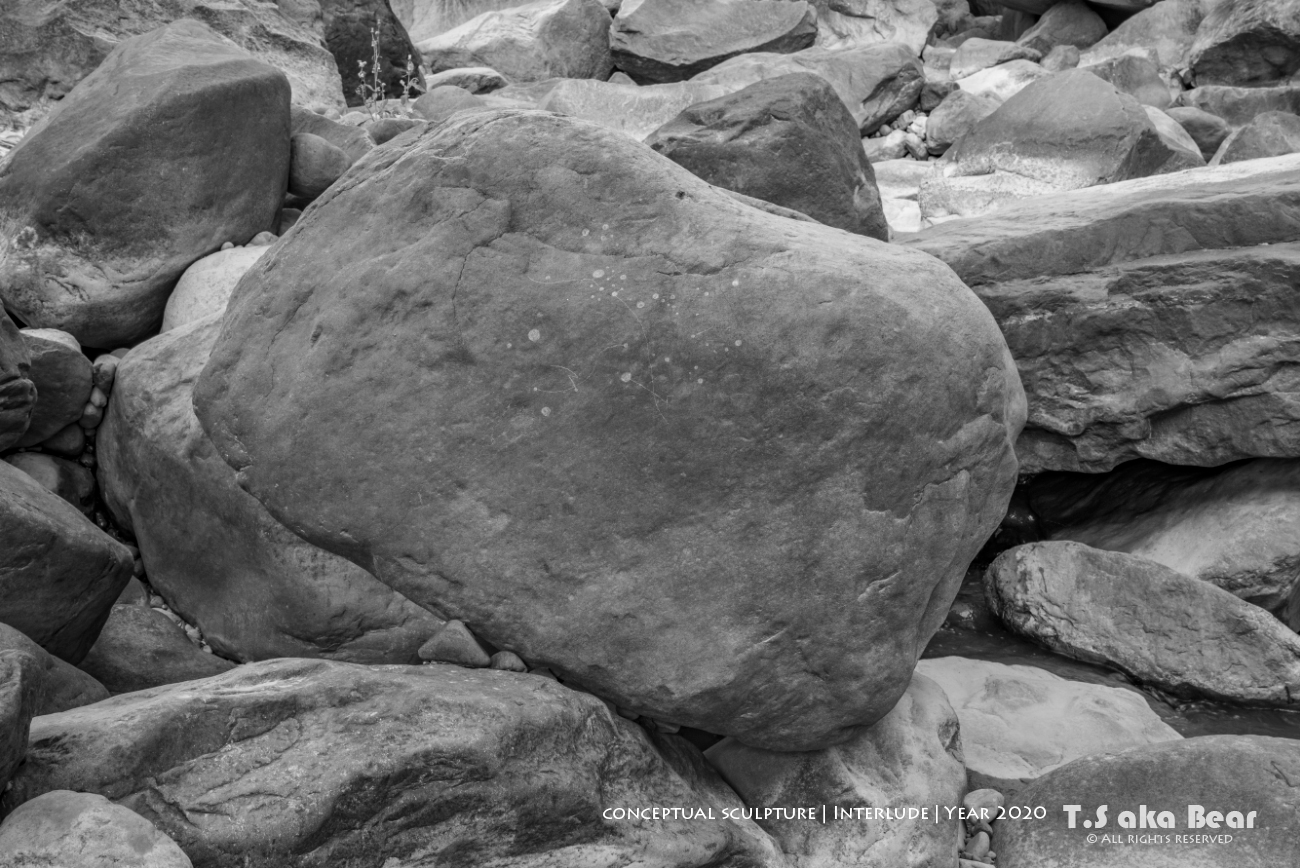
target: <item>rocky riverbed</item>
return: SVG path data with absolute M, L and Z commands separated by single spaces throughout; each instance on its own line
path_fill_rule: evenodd
M 1300 10 L 1291 0 L 161 0 L 53 4 L 16 0 L 0 13 L 0 868 L 510 868 L 650 866 L 661 868 L 1281 868 L 1300 864 Z

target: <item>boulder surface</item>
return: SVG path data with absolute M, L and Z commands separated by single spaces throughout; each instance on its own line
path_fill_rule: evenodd
M 39 868 L 43 866 L 75 866 L 79 868 L 192 868 L 192 862 L 175 843 L 139 814 L 96 794 L 57 790 L 45 794 L 19 807 L 0 824 L 0 850 L 14 861 L 5 863 L 13 868 Z

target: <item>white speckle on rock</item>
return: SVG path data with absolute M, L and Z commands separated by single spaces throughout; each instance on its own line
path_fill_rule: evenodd
M 506 347 L 507 349 L 511 349 L 514 345 L 510 342 L 507 342 Z
M 645 307 L 645 303 L 644 301 L 640 301 L 638 302 L 637 303 L 637 308 L 643 308 Z
M 620 375 L 620 380 L 625 383 L 630 382 L 632 378 L 631 373 L 625 372 Z
M 657 300 L 661 297 L 658 295 L 660 294 L 656 293 L 652 295 L 652 299 Z
M 697 379 L 697 381 L 698 384 L 702 384 L 704 383 L 704 379 L 702 378 Z
M 581 233 L 583 237 L 587 237 L 590 233 L 590 229 L 584 229 Z
M 739 280 L 734 278 L 731 285 L 734 287 L 738 287 L 739 285 Z
M 738 347 L 742 345 L 742 340 L 736 340 L 734 345 Z
M 603 278 L 606 272 L 602 269 L 598 269 L 592 272 L 592 278 L 598 279 Z
M 528 339 L 533 342 L 540 341 L 541 337 L 541 332 L 537 329 L 531 329 L 528 334 Z
M 551 409 L 548 407 L 544 407 L 541 409 L 541 413 L 544 417 L 548 417 L 551 413 Z
M 607 230 L 610 228 L 609 224 L 605 223 L 607 224 L 602 224 L 602 230 Z

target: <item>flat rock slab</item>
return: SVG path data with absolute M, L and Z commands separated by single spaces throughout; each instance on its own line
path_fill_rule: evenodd
M 0 260 L 0 293 L 6 306 L 30 326 L 62 328 L 88 346 L 110 348 L 136 341 L 157 328 L 168 295 L 185 268 L 227 241 L 242 243 L 275 225 L 287 178 L 290 87 L 284 75 L 195 20 L 182 20 L 122 43 L 62 101 L 50 116 L 12 151 L 0 174 L 0 219 L 12 222 L 7 256 Z
M 1004 820 L 995 824 L 994 848 L 1000 868 L 1062 868 L 1083 863 L 1092 868 L 1273 868 L 1293 862 L 1300 809 L 1300 741 L 1271 737 L 1225 735 L 1200 737 L 1081 759 L 1050 773 L 1016 795 L 1017 803 L 1047 806 L 1047 818 L 1018 821 Z M 1126 810 L 1134 821 L 1141 805 L 1156 818 L 1168 810 L 1175 825 L 1171 828 L 1121 828 L 1118 823 Z M 1195 804 L 1206 814 L 1218 811 L 1217 827 L 1191 827 L 1188 809 Z M 1106 828 L 1084 828 L 1084 820 L 1095 823 L 1100 805 L 1108 806 Z M 1069 828 L 1065 804 L 1080 805 L 1074 828 Z M 1142 836 L 1160 835 L 1160 843 L 1141 842 Z M 1242 828 L 1252 811 L 1254 828 Z
M 351 562 L 313 546 L 274 519 L 257 500 L 239 488 L 234 472 L 218 455 L 201 428 L 192 408 L 193 383 L 206 363 L 220 327 L 220 317 L 211 317 L 166 333 L 134 348 L 119 366 L 112 400 L 98 437 L 99 473 L 106 503 L 118 521 L 133 530 L 152 585 L 223 654 L 242 661 L 279 657 L 325 657 L 362 663 L 414 663 L 418 647 L 442 624 L 440 619 L 400 595 Z
M 458 114 L 400 149 L 378 149 L 359 163 L 240 284 L 194 396 L 199 418 L 248 491 L 305 539 L 358 562 L 408 598 L 468 626 L 479 638 L 643 715 L 781 749 L 809 749 L 840 741 L 887 712 L 906 688 L 914 661 L 945 614 L 968 562 L 1001 518 L 1016 471 L 1009 444 L 1020 424 L 1021 395 L 992 316 L 941 263 L 888 244 L 750 208 L 645 147 L 602 128 L 546 113 L 516 110 Z M 313 449 L 299 449 L 289 431 L 315 431 Z
M 1262 609 L 1206 582 L 1188 577 L 1161 564 L 1137 556 L 1094 549 L 1078 542 L 1033 543 L 1011 549 L 996 559 L 984 576 L 985 594 L 994 612 L 1009 628 L 1067 657 L 1116 667 L 1141 682 L 1154 685 L 1174 695 L 1207 698 L 1252 705 L 1287 708 L 1300 708 L 1300 636 Z
M 788 53 L 811 47 L 817 35 L 817 12 L 812 4 L 803 0 L 630 0 L 622 4 L 609 30 L 610 46 L 616 66 L 639 83 L 661 83 L 685 80 L 731 57 L 752 52 Z
M 26 763 L 2 804 L 9 811 L 54 790 L 73 789 L 101 795 L 145 818 L 177 842 L 199 868 L 380 868 L 391 861 L 416 868 L 444 865 L 472 851 L 474 865 L 533 866 L 652 863 L 677 868 L 780 866 L 775 848 L 752 823 L 722 819 L 722 806 L 739 810 L 740 802 L 692 787 L 654 748 L 641 728 L 613 714 L 601 701 L 539 676 L 437 665 L 369 667 L 342 663 L 285 659 L 252 664 L 215 678 L 120 696 L 90 707 L 37 719 Z M 606 810 L 636 805 L 712 810 L 716 819 L 615 819 L 602 816 Z

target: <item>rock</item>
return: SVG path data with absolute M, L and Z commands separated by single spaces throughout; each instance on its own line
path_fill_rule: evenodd
M 291 136 L 309 134 L 320 138 L 346 153 L 351 164 L 375 147 L 375 143 L 366 130 L 355 126 L 346 125 L 293 104 L 290 109 L 291 123 Z
M 953 79 L 961 79 L 985 69 L 1014 60 L 1026 60 L 1036 62 L 1042 58 L 1041 52 L 1035 48 L 1007 41 L 990 40 L 979 38 L 971 38 L 963 42 L 957 49 L 950 62 L 949 70 Z
M 1211 469 L 1174 467 L 1146 461 L 1131 461 L 1104 475 L 1052 474 L 1039 477 L 1027 488 L 1031 506 L 1055 540 L 1073 540 L 1100 549 L 1123 552 L 1155 561 L 1188 576 L 1208 582 L 1269 611 L 1283 612 L 1293 600 L 1300 599 L 1300 579 L 1295 568 L 1300 559 L 1300 462 L 1284 459 L 1259 459 Z
M 1067 813 L 1055 806 L 1067 804 L 1081 805 L 1076 821 L 1095 820 L 1099 804 L 1113 805 L 1109 823 L 1112 828 L 1124 811 L 1135 812 L 1141 804 L 1154 820 L 1168 810 L 1176 831 L 1155 830 L 1161 837 L 1232 834 L 1234 840 L 1215 843 L 1088 845 L 1088 868 L 1221 868 L 1272 868 L 1294 859 L 1294 822 L 1300 803 L 1294 783 L 1300 776 L 1300 743 L 1290 739 L 1259 736 L 1218 735 L 1194 738 L 1081 759 L 1044 776 L 1017 796 L 1017 803 L 1049 806 L 1045 819 L 1000 822 L 994 826 L 998 868 L 1038 868 L 1077 861 L 1084 829 L 1067 829 Z M 1193 804 L 1206 814 L 1218 810 L 1217 827 L 1193 827 L 1189 821 Z M 1241 829 L 1249 811 L 1255 813 L 1252 829 Z M 1120 830 L 1110 831 L 1113 839 Z
M 0 306 L 0 452 L 4 452 L 16 445 L 27 430 L 37 397 L 35 386 L 30 377 L 30 355 L 26 339 Z
M 191 404 L 193 383 L 205 364 L 221 323 L 211 317 L 161 335 L 135 348 L 122 363 L 107 418 L 98 437 L 101 485 L 106 503 L 116 520 L 134 532 L 152 585 L 186 621 L 198 627 L 212 647 L 229 658 L 245 661 L 275 657 L 327 657 L 364 663 L 408 663 L 416 661 L 416 649 L 442 622 L 346 560 L 312 546 L 275 520 L 239 486 L 232 470 L 219 458 L 194 416 Z
M 828 82 L 810 73 L 798 73 L 762 81 L 719 99 L 695 104 L 646 138 L 646 144 L 709 183 L 804 213 L 824 224 L 887 241 L 888 233 L 871 165 L 863 151 L 856 122 Z
M 817 35 L 817 10 L 805 0 L 643 0 L 623 4 L 609 29 L 609 43 L 615 65 L 639 83 L 653 84 L 686 80 L 737 55 L 758 52 L 786 54 L 811 47 Z
M 198 21 L 182 20 L 126 41 L 59 103 L 59 107 L 12 151 L 0 174 L 0 216 L 23 228 L 5 241 L 9 253 L 0 256 L 0 294 L 6 306 L 32 326 L 62 328 L 89 346 L 106 347 L 135 341 L 157 327 L 167 296 L 186 267 L 227 240 L 244 241 L 275 223 L 288 169 L 288 84 L 283 74 L 226 41 Z M 212 158 L 196 161 L 193 153 L 206 153 Z
M 907 156 L 906 142 L 907 138 L 906 132 L 902 130 L 893 130 L 886 136 L 861 140 L 864 154 L 870 163 L 898 160 Z
M 422 660 L 450 664 L 472 668 L 485 668 L 491 664 L 492 658 L 469 630 L 463 622 L 454 619 L 445 623 L 436 634 L 420 647 L 419 655 Z
M 915 107 L 924 83 L 923 67 L 918 59 L 904 47 L 896 44 L 885 44 L 856 49 L 832 50 L 820 48 L 807 49 L 793 54 L 752 53 L 734 58 L 694 77 L 692 83 L 723 85 L 729 91 L 739 90 L 761 80 L 797 72 L 810 72 L 827 79 L 858 122 L 860 130 L 865 134 L 874 132 L 880 127 Z
M 409 118 L 381 118 L 366 125 L 366 129 L 377 144 L 383 144 L 412 128 L 422 125 L 423 121 Z
M 84 514 L 88 514 L 93 504 L 95 481 L 93 473 L 77 462 L 38 452 L 22 452 L 9 456 L 5 461 L 30 476 L 43 487 L 74 506 Z
M 1057 72 L 1078 67 L 1080 63 L 1081 57 L 1079 50 L 1071 45 L 1058 45 L 1053 48 L 1043 57 L 1041 64 L 1046 71 Z
M 1131 95 L 1141 104 L 1161 109 L 1169 108 L 1174 100 L 1169 87 L 1161 76 L 1155 62 L 1149 58 L 1132 54 L 1127 54 L 1084 67 L 1087 71 L 1111 83 L 1121 92 Z
M 927 144 L 934 150 L 942 153 L 968 133 L 982 120 L 998 109 L 998 103 L 991 99 L 972 95 L 959 88 L 952 93 L 930 114 L 926 135 Z
M 886 43 L 903 44 L 914 55 L 920 54 L 939 19 L 939 4 L 928 0 L 810 0 L 817 10 L 817 46 L 837 49 L 858 48 Z
M 131 575 L 132 558 L 126 548 L 95 527 L 73 506 L 47 490 L 28 475 L 4 462 L 0 462 L 0 621 L 20 631 L 54 655 L 74 664 L 80 661 L 95 640 L 113 602 Z
M 1205 161 L 1196 142 L 1185 129 L 1166 113 L 1150 105 L 1144 105 L 1143 108 L 1165 147 L 1178 156 L 1180 160 L 1194 167 L 1205 166 Z
M 1000 104 L 1021 91 L 1030 84 L 1051 74 L 1039 64 L 1026 60 L 1014 60 L 974 73 L 959 80 L 958 85 L 964 91 L 973 95 L 994 100 Z
M 1256 86 L 1282 82 L 1300 70 L 1300 9 L 1288 0 L 1240 0 L 1210 4 L 1197 32 L 1189 57 L 1191 71 L 1197 85 Z
M 120 359 L 112 354 L 104 353 L 96 357 L 92 364 L 92 381 L 95 387 L 107 393 L 111 392 L 115 379 L 116 372 Z
M 686 82 L 641 87 L 588 80 L 561 80 L 541 99 L 540 108 L 595 123 L 640 141 L 671 120 L 690 105 L 718 98 L 732 92 L 732 88 Z
M 1210 86 L 1199 87 L 1181 94 L 1180 101 L 1182 105 L 1201 109 L 1219 117 L 1232 126 L 1241 126 L 1247 124 L 1260 114 L 1270 111 L 1283 111 L 1300 114 L 1300 86 L 1287 85 L 1275 87 L 1232 87 Z
M 743 205 L 641 145 L 598 127 L 537 111 L 460 114 L 333 192 L 275 252 L 275 293 L 256 271 L 242 280 L 193 400 L 205 427 L 250 492 L 304 538 L 361 562 L 409 598 L 471 625 L 480 638 L 646 716 L 783 750 L 832 744 L 887 712 L 906 685 L 912 658 L 943 618 L 967 562 L 1000 519 L 1015 473 L 1007 440 L 1018 429 L 1019 395 L 992 319 L 940 263 L 814 223 L 790 220 Z M 382 247 L 413 265 L 388 269 L 359 295 L 352 275 Z M 311 450 L 298 449 L 274 429 L 282 422 L 319 435 Z M 416 298 L 419 310 L 396 330 L 388 312 Z M 860 376 L 873 400 L 839 409 Z M 393 415 L 372 402 L 412 409 L 378 430 L 372 420 Z M 792 592 L 792 576 L 823 588 L 815 598 Z M 917 371 L 925 371 L 926 392 L 946 400 L 916 402 Z M 850 340 L 869 309 L 875 338 Z M 449 449 L 462 457 L 454 466 L 424 459 Z M 882 606 L 850 605 L 864 594 Z
M 401 97 L 409 63 L 413 66 L 411 77 L 418 87 L 420 83 L 419 65 L 420 56 L 405 28 L 396 16 L 387 0 L 318 0 L 323 17 L 323 32 L 325 44 L 335 59 L 349 105 L 362 105 L 365 97 L 357 92 L 359 64 L 364 64 L 366 81 L 373 81 L 374 48 L 372 41 L 376 32 L 378 37 L 380 96 Z
M 1042 16 L 1056 4 L 1059 0 L 1008 0 L 998 0 L 998 4 L 1010 12 L 1022 12 L 1034 16 Z
M 707 750 L 706 757 L 750 808 L 828 806 L 837 814 L 824 824 L 819 812 L 812 818 L 755 819 L 778 842 L 793 868 L 828 868 L 845 865 L 887 865 L 893 868 L 925 868 L 952 863 L 961 823 L 955 812 L 936 823 L 935 818 L 882 820 L 867 813 L 867 809 L 904 809 L 921 805 L 956 805 L 967 786 L 958 719 L 939 686 L 925 677 L 914 675 L 906 693 L 888 715 L 842 745 L 814 752 L 778 753 L 749 747 L 728 738 Z
M 90 360 L 83 355 L 75 339 L 65 332 L 53 329 L 22 329 L 21 334 L 30 362 L 27 376 L 35 387 L 36 398 L 26 431 L 16 442 L 17 448 L 38 444 L 68 425 L 77 421 L 92 389 L 92 370 Z
M 292 135 L 288 189 L 291 194 L 306 199 L 315 199 L 333 184 L 351 166 L 351 161 L 343 151 L 318 136 L 306 133 Z
M 32 676 L 38 684 L 38 696 L 33 715 L 51 714 L 107 699 L 110 693 L 88 674 L 49 653 L 16 629 L 0 622 L 0 657 L 21 656 L 31 657 L 31 667 L 27 674 Z
M 158 611 L 146 606 L 127 604 L 113 605 L 108 619 L 95 644 L 80 665 L 81 670 L 92 676 L 114 694 L 144 690 L 161 685 L 190 681 L 220 674 L 234 668 L 234 663 L 203 651 L 187 637 L 184 630 Z
M 1038 777 L 1080 757 L 1182 738 L 1149 707 L 1142 694 L 1132 690 L 1067 680 L 1037 667 L 952 657 L 919 660 L 916 672 L 939 683 L 959 718 L 967 771 L 987 786 L 1019 790 L 1021 782 Z
M 597 0 L 536 0 L 530 3 L 498 11 L 486 12 L 452 30 L 420 41 L 417 46 L 430 72 L 487 65 L 514 81 L 539 81 L 555 77 L 606 79 L 611 71 L 609 14 Z
M 73 423 L 58 432 L 40 444 L 41 450 L 51 454 L 69 458 L 76 458 L 83 454 L 86 441 L 85 432 L 78 424 Z
M 968 811 L 979 814 L 982 818 L 990 820 L 997 818 L 992 813 L 1005 806 L 1005 797 L 999 791 L 989 788 L 981 788 L 967 793 L 962 800 L 962 806 Z
M 956 83 L 950 80 L 934 81 L 927 79 L 921 93 L 917 107 L 919 111 L 927 113 L 933 112 L 946 98 L 960 89 Z
M 1176 696 L 1210 698 L 1259 706 L 1294 707 L 1300 703 L 1300 637 L 1263 610 L 1205 582 L 1193 579 L 1146 558 L 1095 549 L 1076 542 L 1043 542 L 1016 547 L 1000 555 L 984 576 L 984 590 L 991 608 L 1008 627 L 1065 656 L 1118 668 L 1143 683 L 1154 685 Z
M 124 42 L 181 19 L 199 20 L 264 63 L 279 69 L 289 79 L 294 101 L 311 106 L 343 106 L 343 87 L 334 59 L 317 34 L 281 13 L 274 3 L 253 0 L 162 0 L 124 5 L 116 0 L 83 0 L 51 6 L 36 0 L 11 0 L 0 13 L 0 30 L 9 36 L 0 52 L 0 80 L 8 82 L 4 102 L 0 109 L 0 129 L 10 120 L 25 128 L 39 121 Z M 115 108 L 114 100 L 107 100 L 104 110 Z
M 282 235 L 287 232 L 295 225 L 301 217 L 302 211 L 296 208 L 282 208 L 278 220 L 278 230 Z
M 7 788 L 13 775 L 25 758 L 30 724 L 42 700 L 42 686 L 35 658 L 23 653 L 0 649 L 0 793 Z
M 431 123 L 440 123 L 457 111 L 480 108 L 486 105 L 483 100 L 460 87 L 443 85 L 431 89 L 416 100 L 413 105 L 413 112 Z
M 54 790 L 18 807 L 0 826 L 0 850 L 11 855 L 13 868 L 34 868 L 45 865 L 84 868 L 191 868 L 191 861 L 174 842 L 137 813 L 96 794 Z
M 455 86 L 463 89 L 472 94 L 477 94 L 493 92 L 510 84 L 509 80 L 494 69 L 487 67 L 467 67 L 446 70 L 429 76 L 426 80 L 427 91 L 442 86 Z
M 1300 418 L 1300 407 L 1289 374 L 1293 361 L 1286 338 L 1294 319 L 1291 284 L 1300 277 L 1300 250 L 1286 239 L 1300 237 L 1300 157 L 1290 156 L 1133 181 L 1005 205 L 994 216 L 939 225 L 903 242 L 938 256 L 954 268 L 993 310 L 1012 349 L 1030 400 L 1030 421 L 1016 446 L 1023 473 L 1055 469 L 1101 473 L 1137 456 L 1177 464 L 1212 466 L 1244 458 L 1295 455 L 1300 446 L 1287 419 Z M 1148 229 L 1133 234 L 1134 219 Z
M 405 26 L 415 43 L 449 31 L 486 12 L 508 9 L 522 5 L 518 0 L 390 0 L 394 12 Z
M 490 669 L 524 673 L 528 671 L 527 665 L 515 653 L 508 651 L 499 651 L 491 655 L 490 662 Z
M 644 804 L 707 810 L 715 796 L 697 791 L 661 757 L 640 727 L 615 717 L 600 700 L 545 679 L 512 673 L 440 665 L 372 667 L 325 661 L 277 660 L 248 665 L 213 678 L 117 697 L 100 704 L 35 720 L 27 761 L 2 804 L 11 809 L 53 790 L 76 788 L 107 796 L 169 834 L 198 865 L 298 866 L 365 865 L 442 859 L 437 854 L 474 852 L 475 864 L 509 863 L 526 868 L 560 864 L 659 864 L 678 867 L 782 865 L 778 853 L 751 823 L 716 819 L 605 819 L 601 814 Z M 181 726 L 191 737 L 177 740 L 172 734 Z
M 1032 14 L 1004 7 L 1002 14 L 995 20 L 996 28 L 993 38 L 1006 41 L 1016 41 L 1028 31 L 1036 22 L 1039 16 Z
M 1212 165 L 1228 164 L 1241 161 L 1280 156 L 1300 152 L 1300 116 L 1287 112 L 1274 111 L 1258 114 L 1249 124 L 1232 132 L 1222 143 L 1211 161 Z
M 1186 130 L 1197 146 L 1204 159 L 1209 160 L 1217 151 L 1219 147 L 1232 131 L 1230 125 L 1221 118 L 1195 107 L 1187 106 L 1175 106 L 1166 109 L 1166 114 Z
M 268 252 L 269 246 L 255 247 L 237 247 L 211 254 L 197 261 L 186 270 L 168 299 L 164 311 L 161 331 L 165 332 L 210 316 L 223 314 L 231 293 L 241 277 Z
M 1107 35 L 1108 28 L 1100 16 L 1081 0 L 1061 0 L 1044 13 L 1038 21 L 1017 40 L 1017 44 L 1036 50 L 1044 55 L 1057 46 L 1069 45 L 1082 50 L 1090 47 Z
M 1204 16 L 1203 0 L 1161 0 L 1123 21 L 1108 34 L 1085 51 L 1080 63 L 1088 65 L 1124 55 L 1135 49 L 1155 52 L 1160 66 L 1165 69 L 1185 69 L 1188 65 L 1188 57 L 1197 31 Z
M 983 176 L 995 171 L 1011 172 L 1067 190 L 1164 173 L 1203 164 L 1198 150 L 1171 146 L 1136 101 L 1085 70 L 1069 70 L 1029 86 L 980 121 L 945 154 L 945 174 Z

